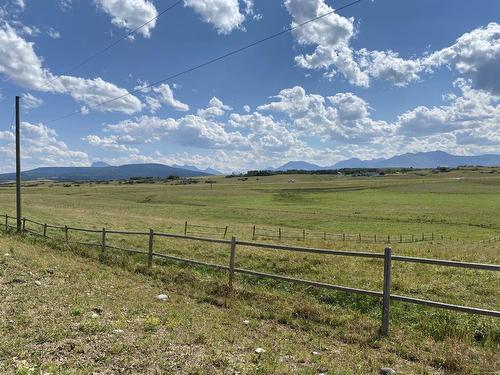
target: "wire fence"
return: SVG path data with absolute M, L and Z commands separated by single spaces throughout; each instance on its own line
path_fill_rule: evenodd
M 433 232 L 429 233 L 411 234 L 377 234 L 349 233 L 333 233 L 325 231 L 313 231 L 304 229 L 276 228 L 265 228 L 254 225 L 252 228 L 252 240 L 263 239 L 271 239 L 280 241 L 285 239 L 294 240 L 300 240 L 305 241 L 309 239 L 337 242 L 394 243 L 408 243 L 439 240 L 450 240 L 451 237 L 439 234 Z
M 309 240 L 335 242 L 384 243 L 409 243 L 440 240 L 451 240 L 451 237 L 432 232 L 426 232 L 410 234 L 386 234 L 346 233 L 335 233 L 324 231 L 315 231 L 306 229 L 302 229 L 275 227 L 260 227 L 254 224 L 251 228 L 251 234 L 249 237 L 253 240 L 269 240 L 280 241 L 284 240 L 305 241 Z M 248 237 L 248 233 L 244 233 L 238 228 L 231 228 L 227 225 L 223 226 L 218 226 L 202 224 L 195 224 L 185 221 L 184 224 L 184 234 L 199 235 L 211 238 L 228 238 L 230 233 L 238 237 Z
M 391 301 L 397 301 L 486 316 L 500 318 L 500 311 L 490 310 L 421 299 L 407 296 L 391 294 L 392 272 L 392 262 L 405 262 L 450 267 L 500 272 L 500 265 L 454 261 L 447 260 L 393 255 L 391 247 L 385 247 L 384 252 L 379 253 L 355 251 L 344 251 L 328 249 L 292 246 L 239 240 L 234 236 L 229 240 L 194 236 L 187 233 L 183 235 L 177 234 L 156 232 L 152 229 L 142 232 L 103 229 L 101 230 L 70 227 L 66 225 L 53 225 L 26 218 L 22 218 L 21 232 L 31 234 L 35 236 L 54 239 L 76 244 L 97 247 L 104 253 L 107 249 L 118 250 L 146 256 L 148 269 L 152 267 L 155 258 L 164 259 L 223 270 L 228 272 L 228 286 L 232 291 L 236 273 L 262 278 L 278 280 L 315 287 L 370 296 L 382 299 L 382 319 L 380 331 L 382 336 L 386 336 L 389 331 L 390 309 Z M 377 291 L 327 283 L 280 275 L 236 267 L 237 246 L 299 253 L 320 254 L 326 256 L 336 256 L 383 260 L 383 291 Z M 155 242 L 162 238 L 171 238 L 189 241 L 195 241 L 228 245 L 229 264 L 222 264 L 192 259 L 170 254 L 154 246 Z M 134 248 L 109 245 L 108 240 L 112 235 L 119 236 L 135 236 L 143 240 L 143 248 Z M 16 218 L 4 214 L 5 220 L 3 228 L 4 232 L 11 232 L 17 227 L 10 222 Z M 72 233 L 81 233 L 93 237 L 94 241 L 84 241 L 72 238 Z M 34 228 L 28 227 L 26 223 L 33 224 Z

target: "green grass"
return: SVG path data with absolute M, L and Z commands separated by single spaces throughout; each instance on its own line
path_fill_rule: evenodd
M 492 330 L 492 320 L 469 317 L 463 320 L 458 314 L 394 305 L 394 320 L 389 337 L 381 339 L 378 334 L 380 305 L 371 298 L 301 288 L 247 278 L 238 278 L 235 292 L 228 294 L 225 273 L 165 263 L 147 271 L 142 258 L 108 254 L 101 258 L 97 251 L 80 248 L 68 248 L 59 244 L 12 237 L 0 237 L 0 372 L 8 374 L 47 374 L 140 373 L 193 374 L 235 373 L 250 374 L 377 374 L 380 368 L 389 366 L 404 374 L 469 374 L 492 373 L 498 369 L 499 329 Z M 168 302 L 157 302 L 154 297 L 159 293 L 169 294 Z M 254 353 L 257 346 L 266 350 L 262 355 Z
M 472 169 L 436 174 L 423 172 L 372 178 L 304 175 L 251 178 L 245 182 L 234 179 L 216 178 L 216 184 L 175 185 L 170 183 L 140 184 L 85 184 L 69 187 L 56 183 L 33 183 L 23 189 L 24 215 L 43 221 L 83 227 L 166 231 L 183 234 L 184 221 L 201 224 L 229 226 L 229 234 L 242 239 L 250 239 L 253 225 L 265 228 L 283 228 L 284 234 L 304 229 L 308 230 L 386 235 L 430 233 L 443 234 L 453 239 L 393 245 L 393 253 L 426 257 L 498 264 L 500 260 L 500 242 L 488 244 L 479 241 L 498 235 L 500 228 L 500 175 L 497 169 L 485 168 L 477 170 Z M 392 304 L 391 338 L 380 340 L 377 333 L 380 322 L 380 305 L 378 299 L 295 286 L 288 283 L 238 276 L 236 282 L 238 293 L 229 299 L 225 293 L 226 274 L 216 271 L 155 260 L 154 274 L 144 277 L 145 257 L 122 257 L 108 251 L 113 263 L 139 273 L 137 283 L 153 283 L 188 298 L 199 304 L 235 315 L 240 321 L 252 316 L 251 327 L 259 327 L 252 337 L 260 346 L 277 347 L 279 353 L 266 353 L 267 363 L 256 362 L 254 353 L 239 353 L 241 347 L 225 334 L 220 339 L 215 337 L 225 327 L 214 321 L 204 321 L 200 342 L 207 354 L 200 362 L 200 373 L 223 372 L 239 369 L 245 373 L 318 373 L 325 365 L 329 373 L 368 373 L 376 371 L 378 366 L 396 364 L 405 373 L 480 373 L 482 368 L 494 371 L 499 358 L 492 353 L 500 348 L 500 328 L 498 320 L 400 303 Z M 457 304 L 500 310 L 499 273 L 393 262 L 393 293 Z M 250 248 L 238 245 L 236 266 L 244 268 L 377 291 L 382 289 L 382 261 L 374 260 L 334 257 Z M 215 245 L 191 241 L 156 238 L 154 251 L 227 265 L 229 254 L 228 245 Z M 347 250 L 382 251 L 385 244 L 325 241 L 309 238 L 304 241 L 286 239 L 287 243 Z M 137 323 L 144 335 L 165 334 L 163 317 L 149 313 L 150 305 L 142 303 L 143 313 Z M 147 248 L 148 237 L 109 235 L 108 244 L 124 247 Z M 335 355 L 329 351 L 327 364 L 315 366 L 315 361 L 326 361 L 310 354 L 314 350 L 303 341 L 343 349 Z M 13 187 L 0 187 L 0 212 L 15 213 Z M 91 319 L 78 330 L 86 334 L 99 334 L 104 327 Z M 189 312 L 181 305 L 180 316 L 195 322 L 201 310 Z M 83 236 L 72 233 L 70 238 L 98 242 L 101 234 Z M 235 367 L 232 356 L 246 358 L 251 367 Z M 207 364 L 212 356 L 220 358 L 220 370 Z M 93 259 L 98 256 L 87 250 L 76 250 Z M 43 250 L 37 258 L 41 263 L 50 251 Z M 19 246 L 16 239 L 6 239 L 8 246 Z M 80 278 L 95 279 L 94 270 Z M 192 368 L 184 364 L 180 368 L 188 374 Z M 50 235 L 62 237 L 60 231 L 50 231 Z M 148 352 L 145 362 L 157 358 Z M 265 334 L 263 325 L 272 330 L 272 334 Z M 279 344 L 272 344 L 272 337 L 278 338 Z M 26 251 L 39 251 L 29 245 Z M 79 307 L 74 313 L 88 311 Z M 73 293 L 68 288 L 60 293 Z M 293 177 L 297 183 L 287 183 Z M 104 267 L 92 262 L 92 267 Z

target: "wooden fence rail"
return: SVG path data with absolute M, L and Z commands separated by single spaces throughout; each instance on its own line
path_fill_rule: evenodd
M 146 256 L 148 269 L 153 266 L 154 258 L 159 258 L 196 265 L 215 268 L 221 270 L 228 271 L 228 285 L 232 289 L 235 280 L 233 276 L 237 273 L 253 276 L 289 282 L 344 292 L 360 294 L 382 299 L 382 318 L 380 332 L 382 336 L 388 335 L 389 331 L 391 301 L 397 301 L 492 317 L 500 318 L 500 311 L 451 304 L 391 294 L 392 268 L 392 262 L 406 262 L 490 271 L 500 271 L 500 265 L 453 261 L 447 260 L 392 255 L 391 247 L 386 247 L 383 253 L 348 251 L 283 245 L 245 241 L 238 241 L 235 236 L 229 240 L 178 234 L 155 232 L 152 228 L 147 232 L 115 230 L 109 230 L 105 228 L 101 230 L 70 227 L 69 226 L 51 225 L 23 218 L 23 233 L 28 233 L 39 237 L 52 238 L 47 235 L 47 228 L 55 228 L 64 231 L 65 242 L 98 247 L 103 251 L 107 249 L 129 252 Z M 321 254 L 331 256 L 343 256 L 383 260 L 383 291 L 375 291 L 308 280 L 245 269 L 236 267 L 237 245 L 271 250 Z M 229 265 L 223 265 L 185 258 L 154 251 L 155 237 L 164 237 L 229 245 Z M 148 236 L 148 250 L 129 249 L 108 245 L 107 240 L 107 234 L 133 235 Z M 102 233 L 101 242 L 95 243 L 76 241 L 71 241 L 70 232 L 97 233 Z M 5 225 L 3 229 L 8 232 L 16 226 L 9 223 L 9 219 L 16 219 L 5 214 Z M 41 233 L 26 227 L 26 222 L 38 225 L 44 231 Z

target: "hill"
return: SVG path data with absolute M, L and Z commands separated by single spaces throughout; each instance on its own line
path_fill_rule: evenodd
M 130 165 L 98 167 L 44 167 L 22 172 L 20 177 L 24 180 L 47 179 L 63 181 L 101 181 L 123 179 L 129 179 L 133 177 L 150 177 L 165 178 L 171 175 L 182 177 L 208 176 L 212 174 L 203 172 L 171 167 L 163 164 L 128 164 Z M 9 181 L 15 179 L 15 173 L 9 173 L 5 174 L 0 174 L 0 181 Z
M 184 169 L 196 172 L 200 172 L 215 175 L 223 175 L 223 173 L 219 171 L 212 168 L 201 169 L 193 165 L 183 165 L 173 164 L 172 167 L 177 168 Z

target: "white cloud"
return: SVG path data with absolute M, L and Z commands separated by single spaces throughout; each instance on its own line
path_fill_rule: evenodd
M 118 143 L 118 140 L 116 136 L 106 137 L 100 137 L 96 135 L 89 135 L 81 139 L 87 142 L 91 145 L 97 147 L 113 151 L 132 153 L 139 153 L 139 150 L 136 148 L 129 147 L 123 144 Z
M 36 108 L 43 104 L 43 100 L 32 95 L 33 94 L 27 93 L 23 93 L 21 99 L 21 106 L 24 108 L 29 109 Z
M 100 78 L 90 79 L 68 76 L 55 76 L 47 69 L 42 67 L 42 60 L 35 52 L 32 43 L 26 41 L 18 35 L 14 29 L 6 24 L 0 27 L 0 73 L 5 75 L 8 79 L 21 86 L 33 90 L 45 91 L 70 95 L 77 101 L 82 103 L 95 110 L 102 111 L 118 111 L 130 114 L 142 110 L 142 104 L 138 98 L 132 95 L 127 95 L 128 91 L 119 87 Z M 124 95 L 126 96 L 109 103 L 104 106 L 99 106 L 100 103 Z
M 232 110 L 233 109 L 229 106 L 224 104 L 221 100 L 216 97 L 213 97 L 209 102 L 209 104 L 207 108 L 203 109 L 198 109 L 197 114 L 198 116 L 207 118 L 212 117 L 218 117 L 222 116 L 228 111 Z
M 198 14 L 199 14 L 204 22 L 212 24 L 220 34 L 228 34 L 235 29 L 241 28 L 245 17 L 240 11 L 240 5 L 238 0 L 184 0 L 184 5 L 190 7 Z M 249 9 L 249 2 L 245 2 L 245 10 L 253 9 L 251 5 Z
M 66 143 L 58 139 L 57 133 L 52 129 L 42 124 L 33 124 L 26 122 L 22 122 L 21 125 L 21 145 L 23 156 L 23 169 L 27 169 L 42 166 L 84 166 L 89 164 L 89 157 L 85 152 L 70 150 Z M 15 154 L 14 134 L 11 132 L 0 132 L 0 141 L 7 142 L 2 145 L 0 142 L 0 153 L 5 159 L 0 167 L 0 171 L 5 172 L 14 170 Z
M 50 38 L 55 39 L 59 39 L 61 36 L 61 34 L 56 30 L 51 27 L 49 27 L 47 31 L 47 34 Z
M 157 93 L 159 102 L 162 103 L 179 111 L 188 111 L 190 106 L 174 98 L 174 95 L 172 90 L 168 84 L 161 84 L 161 85 L 153 88 L 153 92 Z
M 222 124 L 194 115 L 188 115 L 178 119 L 143 116 L 135 120 L 126 120 L 115 124 L 107 125 L 106 130 L 115 136 L 118 142 L 137 143 L 135 144 L 157 142 L 161 140 L 166 141 L 170 141 L 185 146 L 204 148 L 229 148 L 248 147 L 248 141 L 238 132 L 226 132 Z
M 426 68 L 420 59 L 410 60 L 401 59 L 398 54 L 392 51 L 369 51 L 365 49 L 361 49 L 358 53 L 361 59 L 360 61 L 360 65 L 371 77 L 386 80 L 397 86 L 403 87 L 408 85 L 411 81 L 416 81 L 420 78 L 419 73 Z
M 458 144 L 490 144 L 499 140 L 500 126 L 500 98 L 483 91 L 474 89 L 470 86 L 471 82 L 460 79 L 455 82 L 455 86 L 461 91 L 461 96 L 452 95 L 447 99 L 451 102 L 447 105 L 431 107 L 419 106 L 400 115 L 397 122 L 398 133 L 410 137 L 422 137 L 448 133 L 455 137 Z M 485 142 L 486 138 L 490 140 Z
M 496 95 L 500 95 L 500 24 L 496 23 L 490 23 L 485 27 L 476 29 L 459 37 L 455 43 L 451 46 L 435 52 L 425 58 L 425 65 L 430 69 L 444 65 L 452 65 L 461 74 L 471 75 L 472 81 L 472 87 L 489 91 Z
M 293 33 L 299 44 L 304 46 L 315 45 L 315 50 L 309 54 L 296 56 L 295 60 L 298 66 L 308 69 L 322 69 L 327 71 L 327 76 L 333 77 L 337 69 L 352 84 L 366 88 L 369 84 L 369 78 L 367 73 L 362 71 L 355 60 L 353 52 L 349 44 L 355 33 L 353 18 L 346 18 L 338 14 L 334 13 L 328 16 L 309 23 L 297 29 Z M 284 4 L 292 17 L 292 27 L 334 10 L 323 0 L 313 0 L 309 1 L 297 0 L 285 0 Z
M 97 6 L 112 17 L 112 23 L 118 27 L 124 28 L 130 31 L 142 25 L 152 19 L 159 15 L 153 3 L 147 0 L 94 0 Z M 145 37 L 149 37 L 156 24 L 156 20 L 155 19 L 137 31 Z
M 64 11 L 69 10 L 72 6 L 72 0 L 57 0 L 58 2 L 58 4 L 61 10 Z

